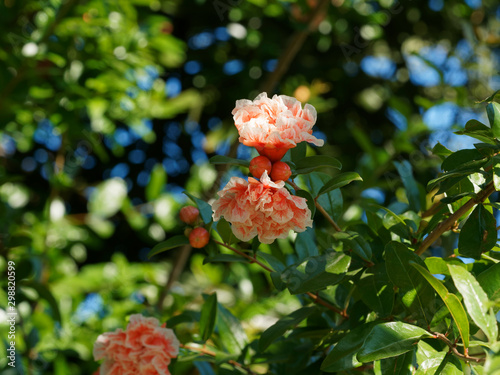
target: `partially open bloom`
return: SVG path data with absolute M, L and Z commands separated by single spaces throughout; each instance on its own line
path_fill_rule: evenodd
M 265 171 L 259 181 L 250 177 L 248 181 L 237 177 L 232 177 L 228 184 L 218 193 L 219 197 L 212 205 L 214 222 L 223 217 L 232 224 L 232 231 L 237 238 L 243 241 L 248 241 L 257 235 L 260 242 L 270 244 L 277 238 L 286 238 L 290 230 L 301 232 L 305 231 L 307 227 L 312 227 L 311 213 L 304 198 L 292 195 L 284 187 L 283 180 L 276 183 L 269 178 Z
M 267 157 L 274 162 L 280 160 L 288 150 L 303 141 L 309 142 L 321 147 L 325 141 L 316 138 L 312 134 L 312 129 L 316 121 L 317 114 L 315 108 L 307 103 L 303 109 L 300 101 L 292 97 L 281 95 L 274 95 L 272 99 L 267 97 L 265 92 L 258 95 L 254 101 L 244 99 L 236 101 L 236 106 L 232 112 L 234 120 L 240 136 L 239 141 L 245 145 L 255 147 L 259 154 Z
M 108 332 L 99 336 L 94 345 L 93 353 L 95 361 L 105 359 L 100 368 L 100 375 L 170 375 L 168 367 L 172 359 L 178 355 L 179 349 L 179 342 L 171 329 L 165 328 L 165 324 L 160 326 L 159 321 L 152 317 L 147 318 L 139 314 L 130 316 L 130 321 L 125 331 L 118 329 L 113 332 Z

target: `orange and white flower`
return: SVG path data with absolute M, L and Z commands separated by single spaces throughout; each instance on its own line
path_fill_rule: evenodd
M 274 162 L 280 160 L 288 150 L 303 141 L 309 142 L 321 147 L 325 142 L 312 136 L 312 129 L 316 121 L 317 113 L 313 105 L 307 104 L 302 108 L 301 102 L 292 97 L 281 95 L 274 95 L 272 99 L 267 97 L 265 92 L 258 95 L 254 101 L 244 99 L 236 101 L 236 106 L 232 112 L 234 120 L 240 136 L 239 141 L 245 145 L 255 147 L 260 154 L 267 157 Z
M 118 329 L 113 332 L 108 332 L 100 335 L 94 344 L 93 355 L 96 361 L 104 359 L 99 371 L 99 375 L 170 375 L 168 367 L 172 358 L 177 357 L 179 350 L 179 342 L 171 329 L 166 328 L 164 324 L 160 326 L 159 321 L 152 317 L 147 318 L 139 314 L 131 315 L 127 330 Z
M 248 181 L 237 177 L 232 177 L 228 184 L 218 193 L 219 197 L 212 205 L 214 222 L 223 217 L 232 224 L 231 228 L 235 236 L 242 241 L 248 241 L 257 236 L 260 242 L 270 244 L 277 238 L 286 238 L 290 230 L 301 232 L 305 231 L 307 227 L 312 227 L 311 213 L 304 198 L 292 195 L 284 186 L 284 181 L 272 182 L 265 171 L 259 181 L 250 177 Z

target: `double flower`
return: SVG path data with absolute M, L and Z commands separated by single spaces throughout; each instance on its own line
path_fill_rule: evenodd
M 234 236 L 243 241 L 248 241 L 257 235 L 260 242 L 270 244 L 277 238 L 286 238 L 290 230 L 301 232 L 312 226 L 311 213 L 304 198 L 292 195 L 286 188 L 283 180 L 272 181 L 270 177 L 271 171 L 264 171 L 259 180 L 249 177 L 248 181 L 234 176 L 218 194 L 219 198 L 212 204 L 214 222 L 224 217 L 231 225 Z M 283 95 L 274 95 L 272 99 L 267 97 L 267 93 L 262 93 L 253 100 L 238 100 L 232 114 L 239 133 L 239 141 L 245 145 L 255 147 L 260 155 L 269 159 L 272 164 L 278 164 L 287 151 L 303 141 L 322 146 L 324 142 L 312 135 L 312 129 L 316 121 L 317 116 L 315 108 L 307 103 L 303 109 L 300 102 L 294 98 Z

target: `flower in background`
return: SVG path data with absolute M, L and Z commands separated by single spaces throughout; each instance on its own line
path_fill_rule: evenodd
M 172 330 L 165 328 L 165 324 L 160 326 L 159 322 L 156 318 L 143 316 L 139 314 L 131 315 L 127 330 L 118 329 L 113 332 L 108 332 L 99 336 L 94 344 L 93 355 L 96 361 L 105 359 L 100 368 L 99 375 L 170 375 L 168 367 L 172 358 L 177 357 L 179 350 L 179 342 Z
M 303 109 L 300 101 L 292 97 L 281 95 L 274 95 L 272 99 L 267 97 L 265 92 L 258 95 L 254 101 L 244 99 L 236 101 L 236 106 L 232 112 L 234 120 L 240 136 L 239 141 L 245 145 L 255 147 L 260 155 L 267 156 L 272 162 L 280 160 L 289 149 L 304 141 L 320 146 L 324 144 L 323 140 L 318 139 L 312 135 L 312 129 L 316 121 L 317 115 L 315 108 L 307 103 Z
M 284 181 L 272 182 L 265 171 L 259 181 L 250 177 L 247 181 L 241 178 L 233 177 L 222 191 L 218 193 L 219 197 L 212 205 L 214 221 L 218 221 L 222 216 L 231 224 L 232 231 L 237 238 L 243 241 L 248 241 L 257 236 L 260 242 L 270 244 L 277 238 L 286 238 L 290 230 L 301 232 L 305 231 L 307 227 L 312 227 L 311 213 L 304 198 L 292 195 L 284 187 Z

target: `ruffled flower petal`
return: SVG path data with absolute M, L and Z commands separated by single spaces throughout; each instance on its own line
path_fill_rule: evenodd
M 288 149 L 295 147 L 298 143 L 305 141 L 321 147 L 325 142 L 312 136 L 312 129 L 316 121 L 317 113 L 314 107 L 307 103 L 302 109 L 302 104 L 295 98 L 283 95 L 275 95 L 270 99 L 265 92 L 260 94 L 252 101 L 244 99 L 236 101 L 236 106 L 232 112 L 235 123 L 239 133 L 239 141 L 245 145 L 255 147 L 261 155 L 267 156 L 273 162 L 281 159 Z
M 260 242 L 270 244 L 277 238 L 286 238 L 291 230 L 302 233 L 308 227 L 312 227 L 311 213 L 304 198 L 292 195 L 284 186 L 284 181 L 273 182 L 265 171 L 259 181 L 250 177 L 248 182 L 240 178 L 233 177 L 223 190 L 218 193 L 219 198 L 212 204 L 214 222 L 223 217 L 231 223 L 233 234 L 242 241 L 248 241 L 257 236 Z
M 179 350 L 179 342 L 172 330 L 160 325 L 158 319 L 151 317 L 147 318 L 139 314 L 131 315 L 130 321 L 125 331 L 118 329 L 114 332 L 108 332 L 99 336 L 94 345 L 93 353 L 95 361 L 104 359 L 99 371 L 100 375 L 135 375 L 139 374 L 156 375 L 171 375 L 168 369 L 171 359 L 177 357 Z

